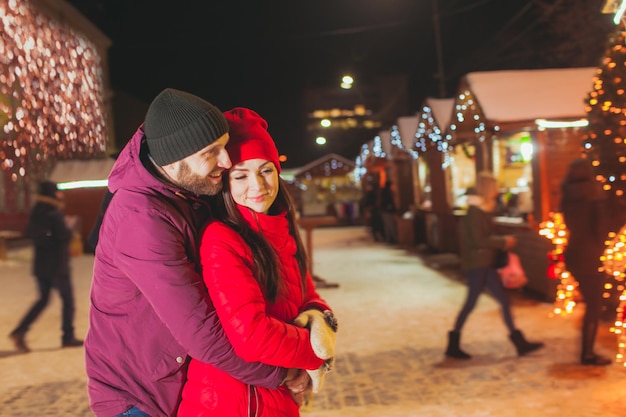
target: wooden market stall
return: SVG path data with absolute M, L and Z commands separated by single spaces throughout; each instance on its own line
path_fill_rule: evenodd
M 393 125 L 390 129 L 381 131 L 363 149 L 361 156 L 364 171 L 361 181 L 365 188 L 371 189 L 379 196 L 382 189 L 386 183 L 390 181 L 394 204 L 396 209 L 392 223 L 396 230 L 394 234 L 400 241 L 395 242 L 404 245 L 413 245 L 414 234 L 406 232 L 405 225 L 403 221 L 403 214 L 412 210 L 414 206 L 414 186 L 412 165 L 414 161 L 406 145 L 411 143 L 411 139 L 414 135 L 417 119 L 413 117 L 398 118 L 398 124 Z
M 456 252 L 458 248 L 458 243 L 453 205 L 447 191 L 449 181 L 446 167 L 449 163 L 448 156 L 448 141 L 445 135 L 452 117 L 454 99 L 447 99 L 427 98 L 423 103 L 418 115 L 418 124 L 414 139 L 412 148 L 417 154 L 416 165 L 418 189 L 416 204 L 419 216 L 423 218 L 425 231 L 425 242 L 432 250 L 444 252 Z
M 460 196 L 470 184 L 467 180 L 483 170 L 491 171 L 497 177 L 501 192 L 498 210 L 498 225 L 502 232 L 516 235 L 519 241 L 516 248 L 529 279 L 527 288 L 547 300 L 553 299 L 557 283 L 545 277 L 548 266 L 547 254 L 551 248 L 550 242 L 538 235 L 537 224 L 543 220 L 547 220 L 550 212 L 558 210 L 560 199 L 560 185 L 570 161 L 581 155 L 583 130 L 586 120 L 584 100 L 592 87 L 596 68 L 570 68 L 564 69 L 517 70 L 468 73 L 461 81 L 455 103 L 456 109 L 450 130 L 453 157 L 462 157 L 472 162 L 451 171 L 448 193 L 453 196 Z
M 391 173 L 393 182 L 397 184 L 396 191 L 396 205 L 399 209 L 397 219 L 397 228 L 398 244 L 409 247 L 426 243 L 425 221 L 423 215 L 418 209 L 419 201 L 421 201 L 421 191 L 419 177 L 418 155 L 413 148 L 419 120 L 417 115 L 399 117 L 396 124 L 392 128 L 391 136 L 392 152 L 392 168 Z
M 353 175 L 355 163 L 339 155 L 331 153 L 311 162 L 295 171 L 293 177 L 299 191 L 297 200 L 302 217 L 313 216 L 335 216 L 338 222 L 349 224 L 359 217 L 358 205 L 361 195 L 360 190 L 356 184 Z

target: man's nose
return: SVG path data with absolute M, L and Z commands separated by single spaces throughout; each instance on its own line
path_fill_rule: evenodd
M 230 158 L 226 150 L 224 149 L 219 153 L 218 158 L 218 166 L 225 169 L 229 169 L 233 166 L 232 165 Z
M 262 178 L 258 175 L 254 175 L 252 178 L 251 183 L 251 188 L 258 190 L 260 190 L 264 189 L 264 182 Z

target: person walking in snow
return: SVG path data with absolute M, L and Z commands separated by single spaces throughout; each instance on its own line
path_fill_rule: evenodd
M 32 306 L 9 336 L 18 351 L 26 353 L 30 351 L 25 339 L 26 334 L 31 326 L 48 305 L 52 288 L 58 290 L 62 303 L 62 328 L 61 347 L 78 347 L 83 345 L 83 341 L 76 338 L 74 331 L 74 323 L 75 303 L 71 279 L 70 256 L 70 245 L 73 235 L 73 231 L 69 224 L 71 218 L 66 218 L 62 210 L 64 206 L 62 195 L 55 182 L 45 181 L 39 184 L 36 203 L 31 211 L 25 233 L 26 237 L 31 239 L 34 247 L 33 268 L 33 273 L 37 281 L 39 292 L 39 298 Z
M 484 172 L 478 175 L 476 187 L 468 189 L 468 209 L 460 224 L 461 248 L 461 265 L 467 279 L 467 297 L 457 317 L 453 328 L 448 334 L 448 345 L 444 355 L 459 359 L 470 359 L 471 356 L 460 348 L 460 337 L 462 329 L 469 315 L 473 310 L 480 295 L 485 287 L 490 291 L 500 305 L 504 321 L 510 333 L 510 339 L 513 343 L 519 356 L 525 355 L 542 347 L 544 343 L 528 342 L 520 330 L 515 327 L 508 298 L 495 265 L 497 250 L 509 250 L 515 246 L 517 240 L 512 236 L 505 236 L 496 234 L 494 228 L 493 217 L 498 191 L 496 178 L 490 173 Z

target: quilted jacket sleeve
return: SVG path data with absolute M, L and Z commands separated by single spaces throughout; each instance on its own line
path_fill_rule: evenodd
M 302 309 L 301 307 L 300 312 L 311 309 L 317 309 L 321 311 L 327 310 L 331 310 L 330 306 L 320 297 L 315 288 L 313 280 L 309 271 L 307 271 L 306 282 L 303 304 Z
M 253 275 L 251 253 L 244 241 L 232 230 L 223 224 L 215 222 L 209 225 L 204 232 L 200 249 L 204 280 L 226 333 L 237 354 L 249 361 L 257 361 L 272 365 L 290 368 L 317 369 L 325 362 L 316 356 L 311 347 L 307 330 L 274 318 L 266 314 L 266 303 L 261 290 Z

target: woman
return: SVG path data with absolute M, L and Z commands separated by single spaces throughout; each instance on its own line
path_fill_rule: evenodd
M 221 204 L 216 217 L 222 221 L 211 221 L 203 232 L 200 252 L 204 280 L 223 327 L 237 354 L 248 361 L 257 361 L 281 367 L 311 370 L 311 375 L 318 375 L 317 370 L 324 367 L 334 352 L 334 332 L 337 324 L 324 319 L 331 317 L 330 308 L 317 294 L 310 274 L 306 268 L 306 257 L 297 227 L 294 205 L 279 174 L 280 170 L 279 156 L 264 119 L 250 109 L 236 108 L 224 113 L 229 123 L 230 139 L 227 148 L 232 164 L 223 188 Z M 274 390 L 244 384 L 210 365 L 192 359 L 188 372 L 188 380 L 183 390 L 178 416 L 299 416 L 299 406 L 284 385 Z M 321 350 L 311 344 L 309 330 L 290 324 L 304 317 L 305 322 L 314 316 L 312 329 L 321 323 L 326 343 Z M 321 382 L 313 380 L 314 388 Z
M 543 343 L 531 343 L 526 341 L 522 333 L 515 328 L 509 302 L 504 288 L 495 265 L 497 250 L 509 250 L 515 246 L 517 240 L 512 236 L 496 235 L 493 220 L 493 212 L 496 206 L 498 193 L 497 182 L 492 174 L 484 172 L 478 176 L 475 190 L 468 190 L 468 207 L 467 215 L 462 219 L 460 232 L 461 238 L 461 265 L 466 275 L 468 283 L 468 290 L 467 297 L 463 306 L 457 317 L 453 330 L 449 332 L 449 341 L 445 356 L 461 359 L 468 359 L 472 357 L 460 348 L 460 333 L 469 315 L 474 308 L 478 298 L 486 286 L 500 305 L 504 321 L 510 333 L 510 338 L 516 348 L 518 355 L 522 356 L 543 347 Z
M 595 181 L 591 163 L 586 159 L 579 158 L 570 163 L 567 174 L 562 185 L 562 194 L 561 209 L 570 234 L 568 244 L 564 253 L 564 258 L 567 269 L 577 280 L 586 305 L 582 328 L 582 335 L 581 364 L 586 365 L 597 365 L 602 366 L 609 365 L 613 361 L 594 352 L 594 345 L 601 312 L 602 295 L 603 287 L 606 277 L 604 273 L 597 270 L 602 266 L 600 258 L 604 251 L 604 242 L 609 231 L 606 222 L 607 217 L 604 211 L 606 202 L 600 184 Z

